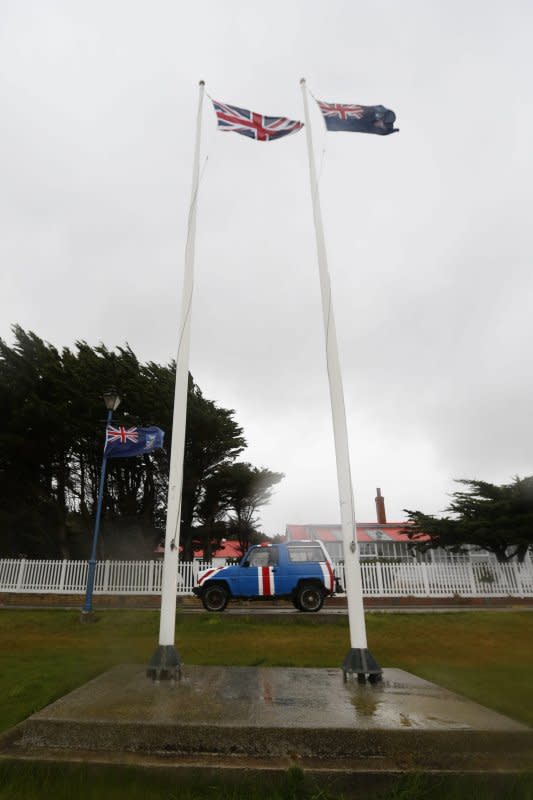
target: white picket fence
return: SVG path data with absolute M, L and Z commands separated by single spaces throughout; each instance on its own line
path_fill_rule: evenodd
M 530 560 L 523 564 L 427 563 L 385 563 L 375 562 L 362 564 L 363 594 L 367 597 L 417 597 L 422 598 L 469 597 L 533 597 L 533 567 Z M 6 559 L 0 561 L 0 593 L 19 593 L 83 594 L 85 590 L 88 565 L 87 561 Z M 103 561 L 97 563 L 94 594 L 134 595 L 151 595 L 161 593 L 162 560 L 146 561 Z M 189 562 L 180 564 L 177 591 L 180 596 L 190 595 L 199 569 L 211 566 L 207 563 Z M 340 583 L 344 587 L 344 566 L 340 563 L 335 567 Z

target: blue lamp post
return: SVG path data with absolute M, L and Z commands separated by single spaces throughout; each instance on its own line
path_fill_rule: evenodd
M 81 615 L 81 622 L 93 621 L 93 610 L 92 603 L 96 565 L 96 556 L 105 483 L 107 459 L 105 446 L 102 460 L 100 480 L 93 536 L 91 556 L 89 561 L 85 600 Z M 121 399 L 116 389 L 112 388 L 103 394 L 104 402 L 107 410 L 106 431 L 112 420 L 112 414 L 119 406 Z

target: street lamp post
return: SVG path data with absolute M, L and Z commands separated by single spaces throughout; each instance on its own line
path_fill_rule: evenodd
M 93 535 L 91 556 L 89 561 L 87 579 L 85 602 L 81 612 L 80 622 L 89 622 L 94 620 L 92 603 L 96 565 L 96 557 L 101 515 L 105 483 L 107 459 L 105 443 L 101 467 L 101 471 L 96 513 Z M 112 413 L 117 410 L 121 400 L 116 389 L 112 388 L 103 394 L 104 402 L 107 410 L 106 431 L 112 420 Z

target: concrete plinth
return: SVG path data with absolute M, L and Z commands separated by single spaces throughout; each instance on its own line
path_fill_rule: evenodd
M 352 771 L 452 770 L 461 771 L 526 770 L 533 762 L 533 730 L 399 669 L 384 669 L 383 682 L 374 686 L 343 681 L 340 669 L 316 669 L 185 666 L 179 683 L 155 683 L 147 679 L 144 666 L 130 665 L 114 668 L 30 717 L 3 736 L 0 745 L 2 756 L 80 760 L 107 760 L 117 763 L 130 763 L 134 753 L 143 763 L 164 762 L 165 766 L 193 761 L 238 766 L 238 762 L 267 766 L 294 763 L 313 769 Z

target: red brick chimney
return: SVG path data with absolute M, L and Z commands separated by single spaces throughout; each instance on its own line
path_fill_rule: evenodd
M 377 518 L 378 524 L 386 524 L 387 520 L 386 521 L 385 503 L 384 498 L 381 494 L 381 489 L 377 487 L 376 491 L 377 495 L 375 499 Z

